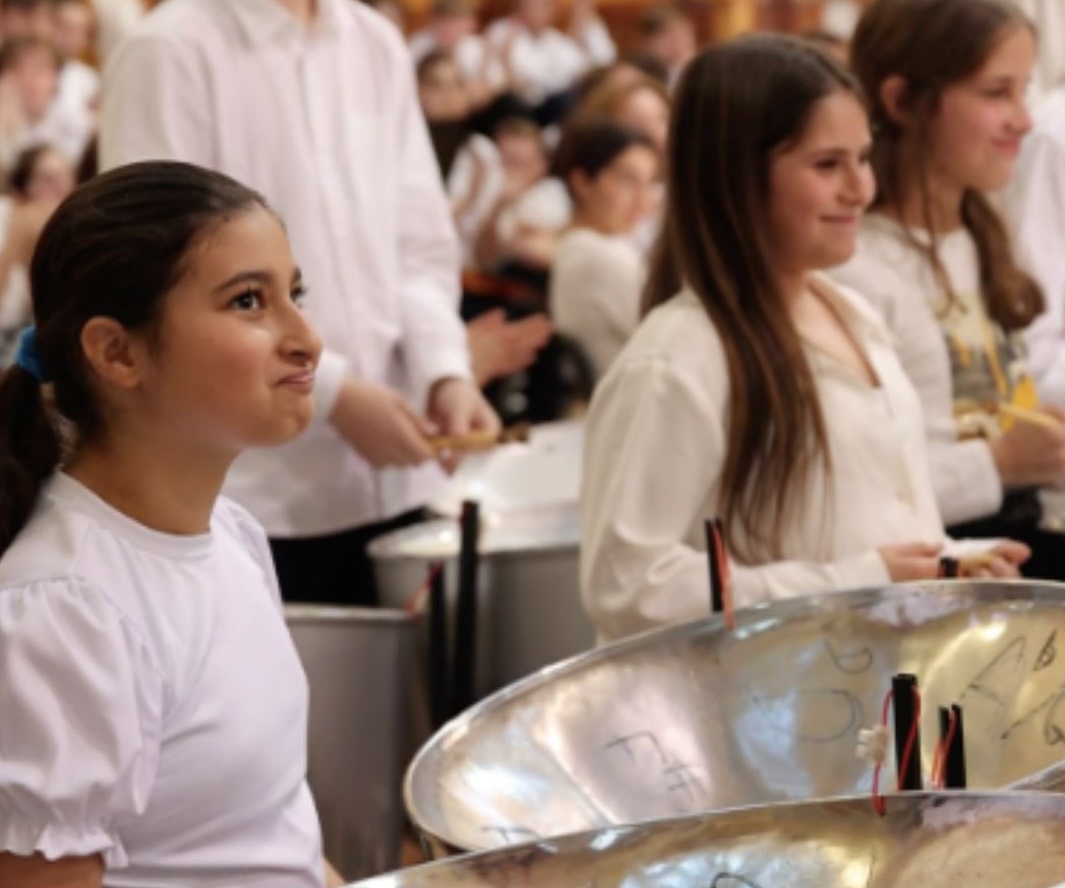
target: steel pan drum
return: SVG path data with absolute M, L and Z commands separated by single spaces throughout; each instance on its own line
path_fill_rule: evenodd
M 858 729 L 877 723 L 892 674 L 902 671 L 917 674 L 923 698 L 922 753 L 926 775 L 937 736 L 937 706 L 958 702 L 963 708 L 970 789 L 1065 786 L 1065 632 L 1065 585 L 989 581 L 932 583 L 841 593 L 762 606 L 739 612 L 733 633 L 715 618 L 651 632 L 549 668 L 497 694 L 443 728 L 415 758 L 404 782 L 406 807 L 434 856 L 458 849 L 475 850 L 617 825 L 746 805 L 845 796 L 869 791 L 872 770 L 855 756 Z
M 867 798 L 775 805 L 609 829 L 457 859 L 387 875 L 361 883 L 361 888 L 484 888 L 488 886 L 521 886 L 525 888 L 682 888 L 1049 888 L 1065 883 L 1065 796 L 1031 793 L 889 796 L 886 817 L 875 815 Z
M 533 426 L 528 442 L 510 444 L 467 456 L 445 490 L 430 505 L 431 511 L 456 519 L 466 498 L 480 503 L 482 522 L 475 688 L 476 697 L 483 697 L 546 666 L 594 647 L 595 633 L 581 605 L 579 590 L 579 495 L 583 425 L 579 420 Z M 458 582 L 459 529 L 456 520 L 438 519 L 380 537 L 369 548 L 383 605 L 402 609 L 423 583 L 431 561 L 440 560 L 445 563 L 445 582 L 453 622 Z

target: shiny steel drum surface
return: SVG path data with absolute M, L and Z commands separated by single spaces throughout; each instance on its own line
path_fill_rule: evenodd
M 874 813 L 867 798 L 773 805 L 600 831 L 465 857 L 391 874 L 362 883 L 359 888 L 482 888 L 504 886 L 527 888 L 808 888 L 1051 888 L 1065 883 L 1065 797 L 1033 793 L 889 796 L 884 819 Z
M 411 747 L 411 707 L 409 699 L 417 644 L 417 620 L 400 612 L 372 609 L 287 605 L 284 614 L 309 681 L 310 697 L 308 744 L 308 776 L 322 825 L 325 855 L 345 878 L 362 878 L 398 867 L 405 819 L 399 790 Z
M 497 694 L 446 726 L 420 753 L 406 774 L 405 797 L 408 811 L 435 855 L 454 849 L 484 849 L 585 830 L 744 805 L 849 795 L 869 791 L 870 767 L 854 757 L 859 728 L 876 724 L 893 673 L 916 673 L 923 697 L 922 748 L 926 774 L 937 734 L 936 706 L 959 702 L 964 708 L 970 789 L 1018 785 L 1047 788 L 1065 784 L 1065 634 L 1065 585 L 989 581 L 886 587 L 778 603 L 739 612 L 734 633 L 715 618 L 648 633 L 549 668 Z

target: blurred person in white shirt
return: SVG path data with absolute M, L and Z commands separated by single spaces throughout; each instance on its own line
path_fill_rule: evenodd
M 474 131 L 471 122 L 472 104 L 470 90 L 454 54 L 443 50 L 435 50 L 423 56 L 416 69 L 419 100 L 428 125 L 431 140 L 450 199 L 463 249 L 464 267 L 475 267 L 474 250 L 483 225 L 503 188 L 504 175 L 501 157 L 495 144 L 490 138 Z
M 18 37 L 35 37 L 48 39 L 52 37 L 53 22 L 49 0 L 0 0 L 0 40 L 7 40 Z
M 498 421 L 472 380 L 465 334 L 458 312 L 460 253 L 448 204 L 418 104 L 410 56 L 400 34 L 371 9 L 349 0 L 168 0 L 152 12 L 115 55 L 105 80 L 99 152 L 103 169 L 149 157 L 185 160 L 225 172 L 262 192 L 284 219 L 311 294 L 306 311 L 326 342 L 315 389 L 319 420 L 298 440 L 280 448 L 249 453 L 233 466 L 226 491 L 250 510 L 268 530 L 283 591 L 288 599 L 362 603 L 376 600 L 376 585 L 365 545 L 378 534 L 410 521 L 443 481 L 429 435 L 498 429 Z
M 641 295 L 647 272 L 643 257 L 626 237 L 656 208 L 660 168 L 660 153 L 646 135 L 605 117 L 577 122 L 565 134 L 555 163 L 559 177 L 564 180 L 574 201 L 572 223 L 560 239 L 553 258 L 549 302 L 551 315 L 559 331 L 570 336 L 581 346 L 594 367 L 596 378 L 603 375 L 639 324 Z
M 668 83 L 671 88 L 677 81 L 685 66 L 697 51 L 697 39 L 694 24 L 682 8 L 671 3 L 662 3 L 648 8 L 641 19 L 642 51 L 661 62 L 668 72 Z
M 555 0 L 517 0 L 512 14 L 493 23 L 484 34 L 488 44 L 503 64 L 508 82 L 525 103 L 535 109 L 537 122 L 544 126 L 558 122 L 573 105 L 573 90 L 580 77 L 591 68 L 612 62 L 616 56 L 616 48 L 607 28 L 596 13 L 593 0 L 574 0 L 570 8 L 568 34 L 552 26 L 556 15 Z
M 434 52 L 445 51 L 450 53 L 467 88 L 471 102 L 476 106 L 484 105 L 505 87 L 505 73 L 501 64 L 489 52 L 483 39 L 479 34 L 476 14 L 468 0 L 435 0 L 431 8 L 429 21 L 426 27 L 412 35 L 408 43 L 416 67 Z
M 91 49 L 95 24 L 93 6 L 86 0 L 51 0 L 53 19 L 53 41 L 64 61 L 60 74 L 59 90 L 61 98 L 89 108 L 96 104 L 100 88 L 100 77 L 96 70 L 84 61 Z
M 18 153 L 26 148 L 39 143 L 51 144 L 66 154 L 72 164 L 79 161 L 92 135 L 93 119 L 88 109 L 64 100 L 59 94 L 60 56 L 50 41 L 35 37 L 17 37 L 5 41 L 0 48 L 0 167 L 9 172 Z
M 472 130 L 469 117 L 471 106 L 468 89 L 451 54 L 444 51 L 434 51 L 421 60 L 417 68 L 419 99 L 426 117 L 434 149 L 451 201 L 452 210 L 463 246 L 463 267 L 475 269 L 475 248 L 483 227 L 504 186 L 502 159 L 493 141 Z M 481 388 L 493 380 L 527 369 L 551 337 L 551 325 L 541 313 L 508 322 L 503 309 L 480 314 L 466 325 L 474 376 Z
M 560 197 L 551 190 L 539 187 L 547 180 L 550 158 L 542 132 L 534 122 L 521 118 L 511 118 L 502 122 L 496 130 L 495 139 L 503 170 L 503 186 L 482 228 L 476 251 L 477 262 L 483 269 L 528 280 L 537 288 L 546 286 L 546 277 L 557 236 L 568 220 L 569 208 L 564 193 Z M 549 180 L 561 187 L 557 180 Z
M 0 199 L 0 321 L 0 369 L 8 367 L 14 359 L 18 335 L 25 326 L 32 321 L 28 273 L 31 256 L 44 226 L 60 202 L 71 193 L 75 184 L 74 168 L 64 153 L 48 145 L 36 145 L 19 153 L 7 182 L 9 194 Z

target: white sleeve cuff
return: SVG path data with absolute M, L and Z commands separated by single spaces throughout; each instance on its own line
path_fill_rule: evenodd
M 949 526 L 996 515 L 1002 507 L 1004 492 L 990 447 L 985 440 L 970 440 L 954 443 L 945 448 L 933 448 L 932 455 L 933 482 L 944 525 Z
M 316 423 L 326 422 L 338 399 L 342 385 L 348 373 L 349 365 L 348 360 L 338 353 L 323 349 L 316 371 L 313 397 Z
M 405 355 L 413 387 L 412 395 L 415 399 L 415 403 L 426 403 L 433 384 L 447 378 L 472 379 L 469 354 L 464 341 L 462 346 L 437 344 L 430 349 L 416 350 L 408 347 Z

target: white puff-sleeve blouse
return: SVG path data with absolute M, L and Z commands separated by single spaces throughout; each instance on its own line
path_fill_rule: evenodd
M 167 888 L 248 884 L 263 888 L 318 888 L 323 880 L 318 820 L 306 784 L 307 683 L 283 618 L 265 536 L 246 512 L 223 500 L 215 510 L 209 534 L 180 537 L 152 531 L 113 509 L 72 478 L 60 473 L 49 481 L 27 526 L 0 560 L 0 851 L 26 856 L 39 853 L 50 859 L 101 854 L 105 864 L 104 886 Z

